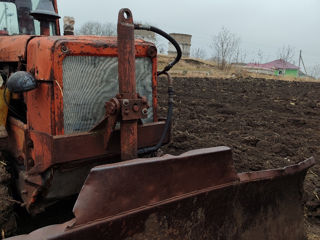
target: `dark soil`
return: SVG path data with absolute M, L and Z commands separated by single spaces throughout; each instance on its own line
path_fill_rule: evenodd
M 173 121 L 172 141 L 169 145 L 163 148 L 163 152 L 170 153 L 175 155 L 193 149 L 225 145 L 232 148 L 236 168 L 238 172 L 266 169 L 281 167 L 296 163 L 312 156 L 319 160 L 320 152 L 320 83 L 297 82 L 257 79 L 233 79 L 227 80 L 199 78 L 174 78 L 175 102 Z M 309 171 L 305 183 L 307 216 L 311 217 L 313 222 L 320 218 L 320 168 L 317 164 Z M 159 101 L 161 116 L 165 116 L 167 100 L 166 79 L 159 79 Z
M 7 168 L 7 164 L 2 155 L 0 151 L 0 240 L 1 238 L 9 236 L 16 231 L 16 217 L 14 213 L 14 206 L 17 202 L 12 198 L 11 185 L 12 185 L 11 180 L 11 174 L 10 176 L 9 171 Z

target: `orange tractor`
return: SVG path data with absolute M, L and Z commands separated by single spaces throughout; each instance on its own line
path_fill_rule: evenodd
M 0 0 L 0 70 L 2 82 L 0 107 L 1 111 L 0 133 L 1 149 L 10 155 L 8 161 L 13 170 L 18 194 L 27 210 L 32 214 L 44 211 L 46 207 L 65 198 L 79 193 L 74 209 L 75 218 L 63 224 L 45 227 L 27 235 L 14 237 L 12 239 L 303 239 L 304 235 L 302 199 L 302 185 L 307 169 L 315 163 L 313 158 L 287 168 L 256 172 L 236 173 L 233 163 L 231 151 L 228 147 L 220 147 L 190 151 L 179 156 L 166 155 L 154 158 L 136 158 L 141 155 L 155 151 L 163 144 L 169 141 L 173 99 L 172 80 L 167 71 L 182 57 L 180 47 L 169 35 L 157 28 L 134 23 L 130 9 L 120 9 L 118 20 L 118 36 L 114 37 L 60 35 L 56 0 Z M 153 31 L 167 38 L 177 49 L 177 58 L 162 71 L 157 72 L 157 48 L 151 43 L 134 39 L 134 29 Z M 162 74 L 168 77 L 168 115 L 166 120 L 160 121 L 157 114 L 157 77 Z

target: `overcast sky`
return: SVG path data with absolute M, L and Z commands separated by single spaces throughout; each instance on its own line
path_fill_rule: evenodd
M 292 45 L 296 51 L 295 63 L 298 64 L 298 57 L 300 48 L 305 62 L 308 66 L 320 64 L 320 0 L 175 0 L 163 0 L 159 1 L 145 0 L 92 0 L 88 1 L 78 0 L 58 0 L 60 16 L 75 16 L 77 29 L 86 21 L 111 22 L 116 23 L 119 8 L 129 7 L 132 11 L 134 20 L 142 22 L 147 22 L 160 28 L 167 32 L 174 32 L 192 34 L 192 47 L 206 49 L 208 58 L 213 53 L 209 47 L 212 37 L 220 31 L 223 26 L 241 38 L 241 46 L 247 53 L 247 63 L 257 59 L 257 53 L 260 48 L 263 53 L 263 61 L 276 60 L 278 50 L 284 45 Z

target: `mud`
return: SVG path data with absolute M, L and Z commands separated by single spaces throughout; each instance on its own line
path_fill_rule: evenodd
M 233 79 L 227 80 L 199 78 L 174 78 L 175 102 L 173 121 L 172 141 L 168 146 L 161 148 L 164 153 L 178 154 L 193 149 L 224 145 L 232 148 L 236 168 L 238 172 L 257 170 L 281 167 L 292 164 L 313 156 L 319 160 L 320 153 L 320 83 L 296 82 L 256 79 Z M 306 215 L 316 224 L 320 218 L 320 169 L 317 164 L 309 172 L 306 178 L 305 185 L 306 192 L 305 197 Z M 159 100 L 161 116 L 165 116 L 166 110 L 166 79 L 159 79 Z

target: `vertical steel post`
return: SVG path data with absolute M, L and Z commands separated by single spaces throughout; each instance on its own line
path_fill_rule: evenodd
M 118 69 L 119 91 L 122 100 L 126 99 L 128 100 L 137 98 L 136 88 L 135 71 L 135 55 L 134 32 L 134 27 L 132 14 L 129 9 L 124 8 L 119 11 L 118 20 L 117 30 L 118 40 Z M 121 159 L 124 160 L 132 159 L 137 157 L 137 120 L 121 120 L 120 130 L 121 142 Z

